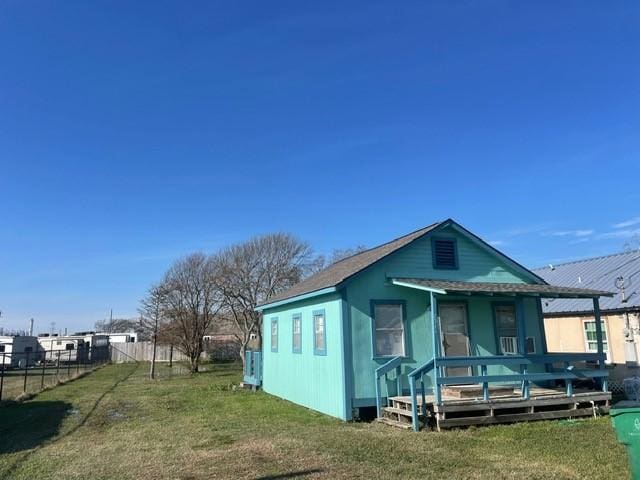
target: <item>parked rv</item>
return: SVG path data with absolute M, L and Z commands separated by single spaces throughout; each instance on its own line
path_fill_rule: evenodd
M 30 336 L 0 336 L 0 363 L 5 368 L 23 368 L 35 365 L 42 357 L 38 350 L 38 342 L 36 337 Z
M 46 334 L 38 337 L 37 340 L 43 353 L 44 361 L 51 362 L 75 362 L 77 359 L 82 360 L 88 357 L 89 346 L 83 337 L 51 335 Z

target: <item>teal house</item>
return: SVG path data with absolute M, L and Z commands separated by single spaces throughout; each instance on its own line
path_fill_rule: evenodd
M 598 353 L 548 354 L 541 310 L 541 298 L 591 298 L 598 316 L 598 296 L 611 295 L 607 292 L 551 285 L 449 218 L 342 260 L 257 307 L 262 313 L 264 337 L 262 352 L 251 352 L 245 365 L 245 382 L 258 383 L 265 392 L 345 421 L 372 411 L 384 422 L 417 430 L 430 423 L 438 428 L 475 424 L 588 415 L 608 409 L 610 397 L 607 388 L 601 328 L 597 332 L 600 348 Z

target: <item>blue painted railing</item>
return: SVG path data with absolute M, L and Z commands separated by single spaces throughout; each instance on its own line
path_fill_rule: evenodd
M 382 417 L 382 395 L 380 381 L 381 377 L 387 377 L 387 374 L 393 370 L 395 370 L 396 386 L 396 395 L 402 395 L 401 370 L 402 357 L 398 356 L 393 358 L 386 363 L 382 365 L 375 370 L 375 384 L 376 400 L 377 416 Z M 387 398 L 391 395 L 387 394 Z
M 256 387 L 261 385 L 262 375 L 262 357 L 260 351 L 245 351 L 245 359 L 243 380 L 245 384 L 256 386 Z
M 408 376 L 409 380 L 410 392 L 412 400 L 412 426 L 414 431 L 419 431 L 419 414 L 417 404 L 416 382 L 420 380 L 422 405 L 422 414 L 426 413 L 425 409 L 426 407 L 426 399 L 424 383 L 424 376 L 429 374 L 433 370 L 436 365 L 435 359 L 431 359 L 431 360 L 410 372 Z
M 601 381 L 602 390 L 607 392 L 607 381 L 608 373 L 605 367 L 605 355 L 598 353 L 553 353 L 543 355 L 506 355 L 463 357 L 437 357 L 410 372 L 408 376 L 412 401 L 412 424 L 415 431 L 419 430 L 419 414 L 417 406 L 417 382 L 420 381 L 423 410 L 425 403 L 425 397 L 424 376 L 434 372 L 433 392 L 436 405 L 442 405 L 442 398 L 441 389 L 442 385 L 482 384 L 484 401 L 490 400 L 489 383 L 522 383 L 522 398 L 529 398 L 529 382 L 544 382 L 556 380 L 564 380 L 568 397 L 573 395 L 573 380 L 584 379 L 597 379 Z M 478 367 L 480 373 L 475 375 L 459 376 L 445 376 L 446 367 Z M 519 367 L 521 373 L 499 374 L 488 375 L 487 371 L 489 366 Z M 579 362 L 592 363 L 597 364 L 597 369 L 579 369 L 573 364 Z M 530 365 L 545 365 L 545 372 L 527 373 Z M 555 364 L 562 364 L 563 368 L 555 368 Z

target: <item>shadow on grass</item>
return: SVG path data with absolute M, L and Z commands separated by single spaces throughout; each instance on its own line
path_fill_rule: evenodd
M 324 470 L 318 469 L 311 469 L 307 470 L 303 470 L 294 472 L 289 472 L 281 474 L 274 475 L 270 475 L 258 477 L 254 480 L 280 480 L 291 479 L 305 476 L 317 473 L 320 473 Z
M 71 404 L 59 401 L 50 401 L 46 402 L 34 401 L 13 404 L 0 408 L 0 435 L 0 453 L 15 453 L 25 451 L 3 472 L 0 463 L 0 478 L 8 478 L 14 472 L 34 453 L 39 449 L 59 441 L 73 434 L 81 427 L 85 425 L 87 421 L 94 413 L 104 398 L 119 386 L 123 382 L 129 379 L 138 368 L 138 364 L 136 363 L 104 391 L 96 399 L 87 412 L 75 426 L 66 432 L 58 435 L 59 428 L 66 416 L 74 412 Z M 12 409 L 15 419 L 9 417 Z M 42 406 L 42 410 L 37 411 L 38 405 Z M 14 449 L 6 451 L 5 446 Z M 18 440 L 23 439 L 22 445 Z M 31 409 L 34 405 L 36 410 Z M 6 418 L 7 424 L 3 423 Z
M 31 401 L 26 403 L 8 402 L 3 404 L 0 408 L 0 455 L 14 453 L 24 450 L 29 450 L 37 447 L 48 440 L 58 435 L 60 427 L 65 417 L 71 410 L 71 404 L 61 401 Z

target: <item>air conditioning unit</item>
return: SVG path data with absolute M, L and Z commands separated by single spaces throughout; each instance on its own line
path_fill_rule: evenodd
M 502 354 L 507 355 L 513 355 L 517 354 L 517 337 L 508 336 L 510 337 L 499 337 L 500 342 L 500 346 Z

